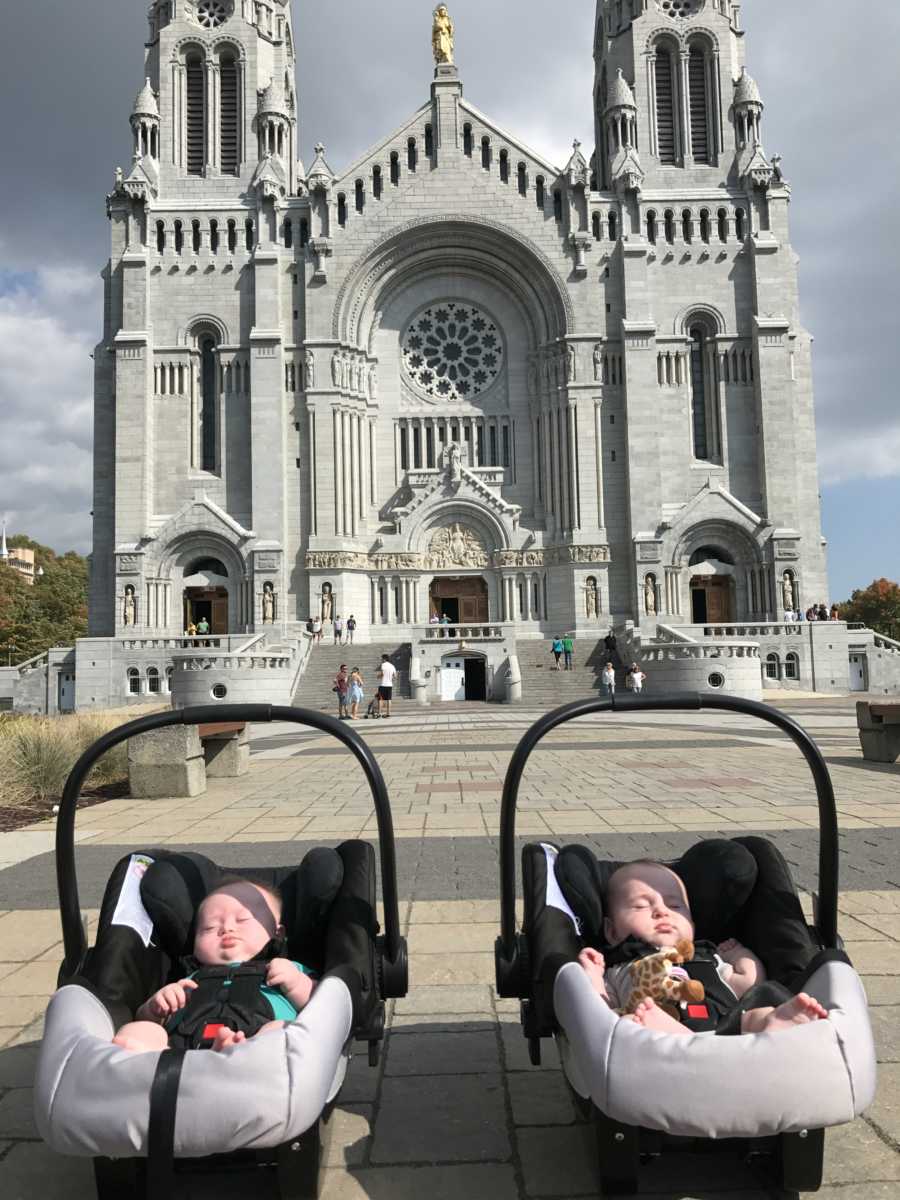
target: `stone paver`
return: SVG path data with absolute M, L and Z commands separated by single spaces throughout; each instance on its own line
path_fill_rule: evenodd
M 478 718 L 435 713 L 362 727 L 386 774 L 396 833 L 402 923 L 410 949 L 411 993 L 389 1005 L 389 1030 L 379 1068 L 370 1069 L 363 1053 L 354 1057 L 333 1120 L 323 1180 L 323 1200 L 539 1200 L 597 1195 L 596 1151 L 590 1129 L 576 1110 L 551 1043 L 543 1044 L 543 1067 L 532 1066 L 518 1019 L 518 1004 L 493 993 L 493 944 L 499 930 L 497 843 L 500 790 L 511 751 L 533 717 L 528 712 L 480 710 Z M 528 839 L 579 840 L 612 857 L 679 854 L 696 836 L 769 829 L 807 888 L 815 884 L 817 810 L 808 770 L 790 744 L 738 717 L 716 724 L 696 714 L 666 714 L 665 719 L 584 721 L 558 731 L 531 757 L 523 779 L 516 832 Z M 864 1120 L 828 1134 L 824 1200 L 898 1200 L 900 1189 L 900 771 L 862 763 L 849 702 L 798 701 L 786 707 L 819 734 L 834 777 L 842 830 L 841 931 L 869 995 L 880 1066 L 879 1096 Z M 112 864 L 131 849 L 155 843 L 197 847 L 229 865 L 292 861 L 311 843 L 333 844 L 352 836 L 376 837 L 368 792 L 354 762 L 322 737 L 295 744 L 269 725 L 258 732 L 248 777 L 212 783 L 208 795 L 189 802 L 112 801 L 78 814 L 84 902 L 95 906 Z M 0 1173 L 2 1200 L 93 1198 L 90 1163 L 53 1156 L 38 1141 L 31 1114 L 30 1084 L 44 1008 L 62 955 L 48 824 L 41 824 L 1 848 L 0 915 Z M 641 1185 L 645 1197 L 774 1199 L 775 1193 L 735 1157 L 678 1154 L 647 1165 Z

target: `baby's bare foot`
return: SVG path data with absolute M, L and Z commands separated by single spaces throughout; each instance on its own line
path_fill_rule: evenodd
M 594 948 L 588 947 L 581 951 L 578 961 L 587 974 L 593 988 L 600 996 L 606 999 L 607 995 L 605 983 L 605 960 L 602 954 Z
M 796 1026 L 828 1018 L 828 1012 L 818 1001 L 805 993 L 801 993 L 774 1009 L 762 1023 L 762 1030 L 768 1032 L 779 1031 Z
M 689 1035 L 690 1031 L 678 1021 L 662 1009 L 651 999 L 645 999 L 639 1003 L 633 1015 L 635 1022 L 652 1031 L 673 1034 Z
M 211 1049 L 216 1052 L 220 1052 L 224 1050 L 243 1043 L 247 1040 L 246 1035 L 242 1032 L 236 1032 L 224 1027 L 217 1031 Z

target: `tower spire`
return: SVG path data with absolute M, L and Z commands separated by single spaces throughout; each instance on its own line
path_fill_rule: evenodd
M 6 535 L 7 529 L 5 517 L 2 523 L 2 531 L 0 531 L 0 560 L 6 561 L 10 558 L 7 544 Z

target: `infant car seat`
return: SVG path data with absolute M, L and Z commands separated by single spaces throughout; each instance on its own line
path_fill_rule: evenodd
M 151 1197 L 171 1197 L 174 1171 L 201 1166 L 228 1171 L 269 1165 L 277 1170 L 282 1196 L 316 1196 L 322 1155 L 322 1134 L 345 1076 L 352 1040 L 367 1042 L 373 1066 L 384 1032 L 384 999 L 406 994 L 406 945 L 400 936 L 392 821 L 383 776 L 367 745 L 350 729 L 323 713 L 269 706 L 226 706 L 157 714 L 125 725 L 102 738 L 81 757 L 68 779 L 57 822 L 57 872 L 65 950 L 58 990 L 49 1003 L 37 1069 L 34 1105 L 39 1131 L 59 1153 L 93 1157 L 100 1200 L 143 1190 Z M 74 818 L 80 789 L 95 760 L 109 748 L 133 735 L 175 724 L 199 724 L 211 721 L 290 721 L 333 734 L 349 748 L 362 767 L 373 794 L 378 822 L 386 934 L 377 936 L 375 852 L 369 843 L 349 840 L 335 849 L 316 847 L 297 865 L 227 871 L 281 889 L 288 957 L 304 963 L 322 977 L 309 1003 L 288 1026 L 223 1053 L 170 1049 L 162 1053 L 132 1053 L 111 1044 L 116 1029 L 133 1019 L 138 1006 L 160 987 L 184 975 L 183 958 L 192 952 L 196 909 L 224 872 L 204 855 L 149 849 L 128 854 L 115 866 L 104 894 L 94 946 L 88 949 L 80 913 L 74 862 Z
M 501 815 L 501 934 L 495 950 L 498 994 L 521 999 L 523 1028 L 534 1064 L 539 1064 L 541 1039 L 554 1036 L 566 1077 L 582 1110 L 593 1118 L 597 1133 L 602 1187 L 607 1193 L 636 1191 L 641 1152 L 659 1153 L 664 1138 L 755 1139 L 754 1148 L 778 1155 L 781 1185 L 789 1190 L 817 1190 L 821 1184 L 825 1128 L 854 1120 L 875 1097 L 875 1052 L 864 990 L 837 936 L 838 834 L 833 790 L 826 765 L 815 743 L 794 721 L 766 705 L 724 696 L 675 695 L 582 701 L 562 708 L 538 721 L 520 742 L 506 775 Z M 786 861 L 769 841 L 756 837 L 699 842 L 671 866 L 686 884 L 699 941 L 737 937 L 762 959 L 769 979 L 816 997 L 829 1011 L 829 1018 L 780 1033 L 723 1037 L 706 1032 L 677 1037 L 652 1032 L 618 1017 L 598 995 L 576 959 L 585 944 L 601 946 L 606 884 L 619 863 L 597 860 L 587 848 L 529 844 L 523 848 L 523 930 L 515 930 L 515 808 L 521 777 L 530 754 L 545 735 L 567 721 L 597 712 L 713 709 L 753 715 L 779 727 L 801 748 L 815 779 L 820 815 L 819 891 L 813 925 L 807 925 Z

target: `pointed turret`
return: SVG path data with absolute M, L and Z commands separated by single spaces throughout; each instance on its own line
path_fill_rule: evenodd
M 741 75 L 735 84 L 734 105 L 738 147 L 737 164 L 738 175 L 752 186 L 766 188 L 771 184 L 774 175 L 772 167 L 765 155 L 761 135 L 761 120 L 764 106 L 758 85 L 744 67 Z
M 7 562 L 10 556 L 7 546 L 6 533 L 6 523 L 4 519 L 2 526 L 2 532 L 0 532 L 0 560 Z
M 609 155 L 609 176 L 612 186 L 620 191 L 639 191 L 643 182 L 644 175 L 636 149 L 637 139 L 637 108 L 633 90 L 619 67 L 610 87 L 605 113 L 606 139 Z

